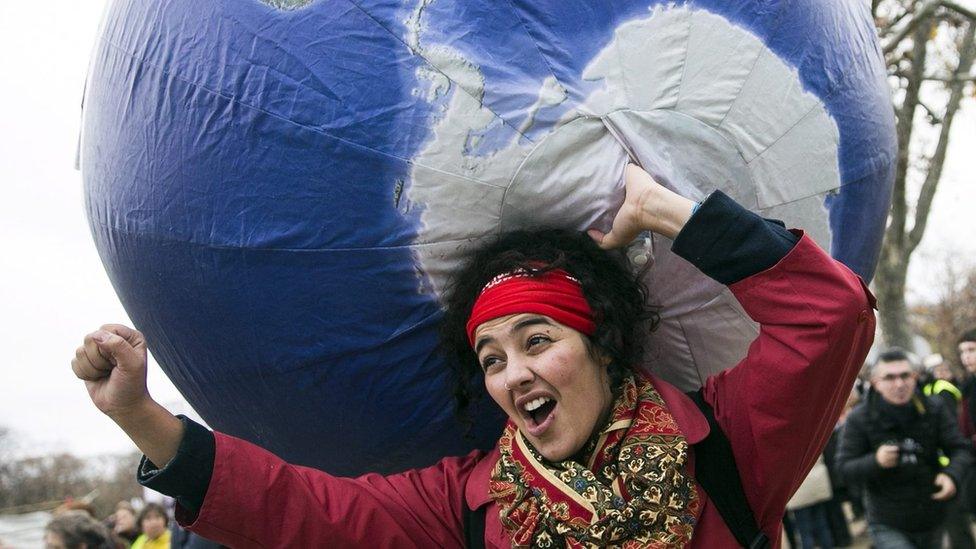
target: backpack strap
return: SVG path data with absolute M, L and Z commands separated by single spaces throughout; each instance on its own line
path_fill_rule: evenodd
M 730 443 L 715 418 L 712 408 L 705 400 L 700 391 L 686 393 L 696 404 L 709 423 L 710 433 L 706 438 L 693 446 L 695 450 L 695 470 L 696 480 L 702 487 L 722 517 L 731 532 L 741 546 L 748 549 L 764 549 L 770 547 L 770 540 L 759 528 L 745 495 Z
M 462 522 L 465 546 L 468 549 L 485 549 L 485 526 L 486 514 L 488 505 L 483 505 L 474 510 L 469 509 L 466 501 L 462 501 Z

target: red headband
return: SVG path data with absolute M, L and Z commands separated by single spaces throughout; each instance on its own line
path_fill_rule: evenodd
M 477 327 L 484 322 L 512 314 L 535 313 L 547 316 L 560 323 L 589 336 L 595 333 L 596 327 L 591 310 L 583 294 L 580 283 L 565 271 L 558 269 L 536 275 L 520 270 L 499 275 L 487 283 L 476 300 L 466 326 L 469 343 L 474 347 L 474 334 Z

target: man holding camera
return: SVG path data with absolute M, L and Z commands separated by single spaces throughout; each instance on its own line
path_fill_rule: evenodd
M 965 471 L 972 463 L 970 444 L 960 432 L 952 410 L 948 410 L 940 400 L 916 393 L 917 374 L 906 353 L 897 348 L 882 353 L 871 369 L 871 390 L 863 403 L 850 412 L 842 434 L 836 457 L 837 469 L 846 483 L 863 485 L 868 526 L 875 547 L 882 549 L 920 548 L 941 547 L 941 528 L 946 503 L 955 496 Z M 942 465 L 940 457 L 948 458 L 948 464 Z

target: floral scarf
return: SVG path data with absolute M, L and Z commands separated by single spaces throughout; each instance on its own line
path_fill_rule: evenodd
M 589 456 L 587 466 L 571 460 L 553 463 L 545 460 L 510 420 L 499 442 L 501 456 L 493 471 L 489 486 L 490 496 L 499 505 L 502 524 L 511 537 L 513 547 L 568 547 L 613 546 L 629 548 L 648 547 L 684 547 L 690 540 L 702 506 L 693 479 L 684 473 L 688 454 L 688 444 L 659 394 L 648 379 L 638 375 L 625 380 L 622 392 L 615 402 L 607 427 L 585 447 L 583 455 Z

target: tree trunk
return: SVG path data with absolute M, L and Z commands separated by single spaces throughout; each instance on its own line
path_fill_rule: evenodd
M 941 124 L 938 143 L 933 154 L 926 161 L 922 173 L 924 181 L 915 205 L 912 228 L 908 229 L 909 204 L 906 195 L 906 182 L 911 166 L 909 147 L 912 140 L 915 110 L 921 105 L 919 95 L 921 83 L 925 78 L 925 64 L 929 34 L 933 26 L 933 18 L 927 14 L 927 19 L 914 24 L 913 46 L 903 102 L 897 110 L 897 129 L 900 148 L 893 191 L 889 223 L 886 229 L 875 285 L 878 295 L 883 341 L 888 346 L 898 346 L 912 351 L 910 320 L 905 300 L 906 276 L 912 255 L 923 238 L 933 199 L 942 174 L 952 124 L 961 102 L 966 81 L 976 56 L 976 20 L 972 19 L 965 25 L 963 39 L 959 49 L 959 62 L 948 87 L 949 97 Z
M 911 56 L 911 68 L 902 103 L 896 111 L 896 125 L 899 147 L 889 220 L 884 237 L 879 265 L 876 273 L 875 286 L 877 293 L 883 340 L 886 346 L 896 346 L 911 350 L 911 343 L 904 292 L 910 253 L 907 248 L 906 233 L 908 206 L 906 195 L 906 181 L 910 166 L 909 148 L 914 130 L 914 113 L 920 102 L 919 94 L 924 75 L 929 35 L 934 22 L 928 18 L 919 23 L 913 22 L 913 46 Z
M 906 303 L 904 298 L 906 283 L 908 261 L 906 257 L 901 256 L 894 246 L 885 245 L 883 249 L 875 277 L 875 288 L 879 305 L 879 315 L 884 344 L 888 347 L 896 346 L 908 350 L 912 350 L 910 325 Z

